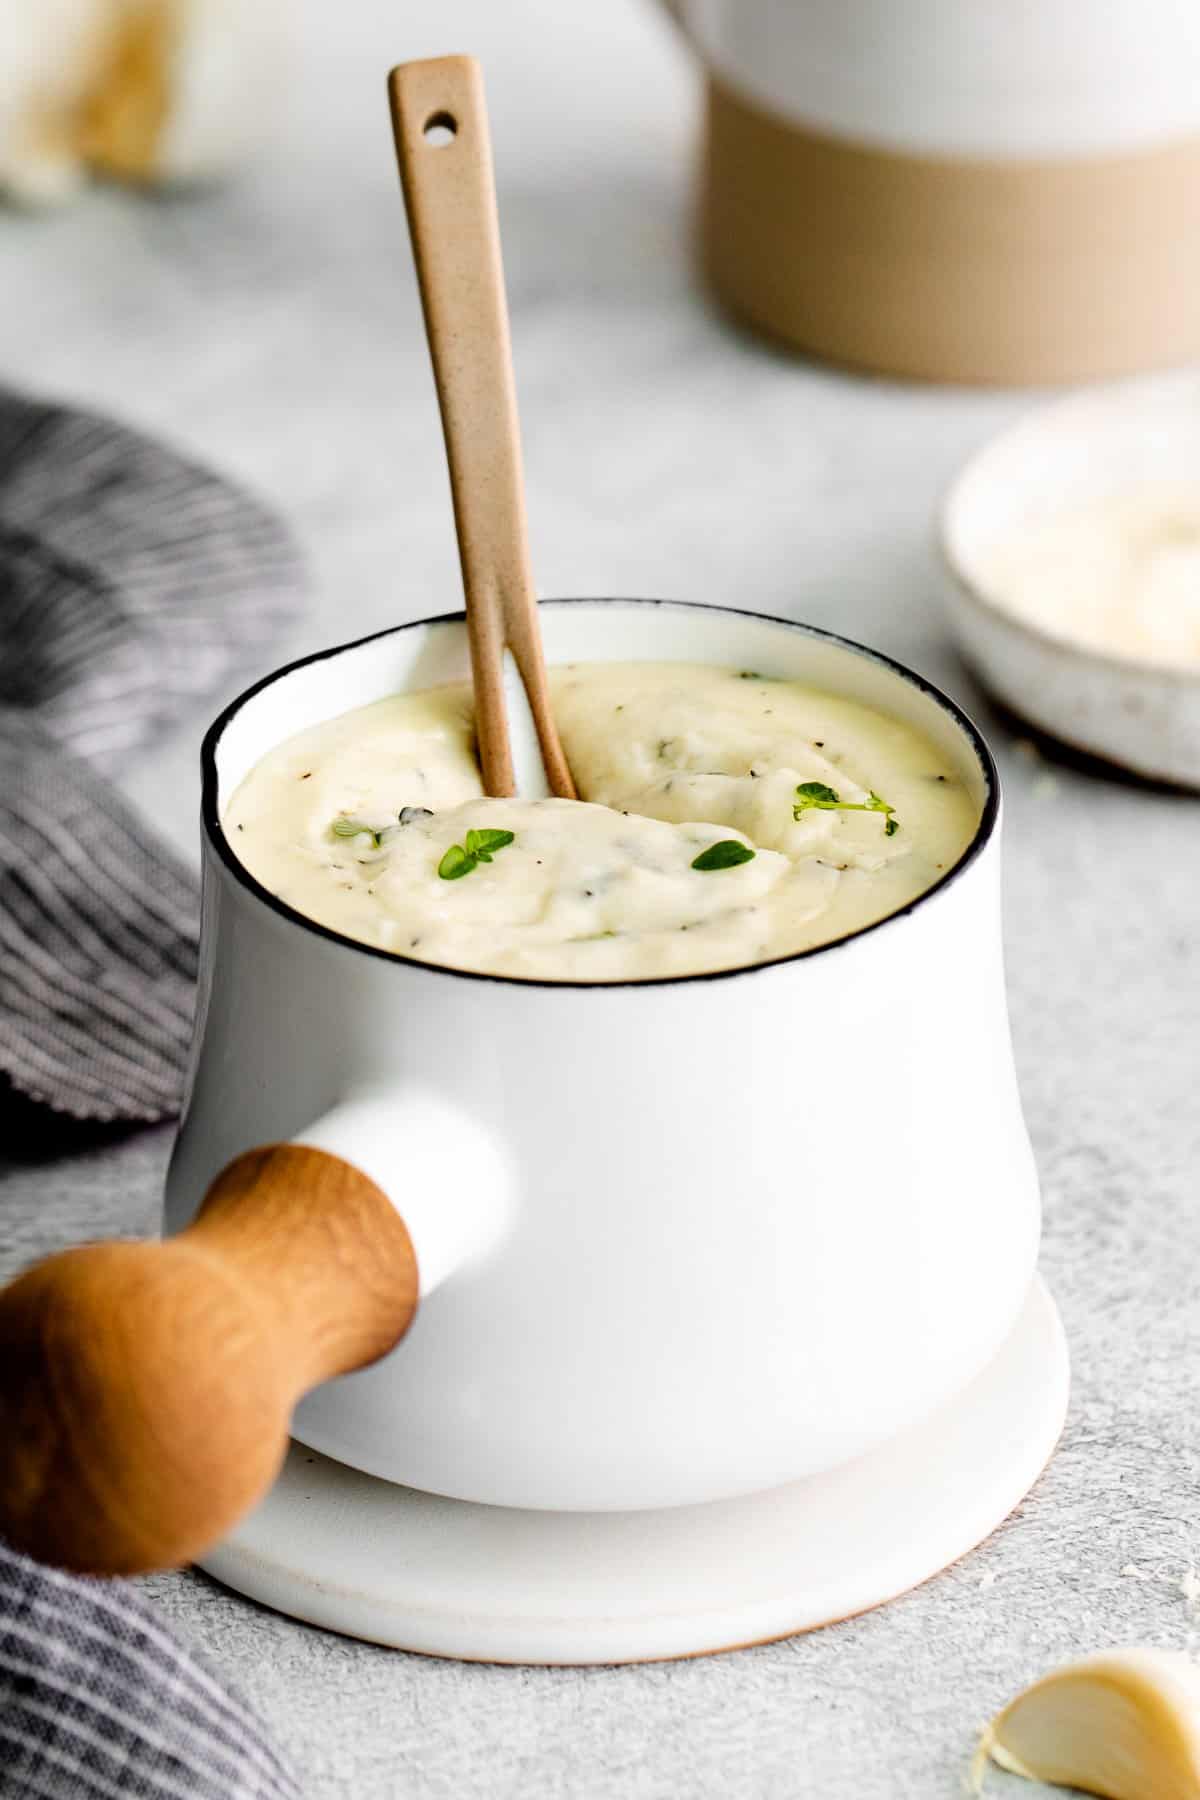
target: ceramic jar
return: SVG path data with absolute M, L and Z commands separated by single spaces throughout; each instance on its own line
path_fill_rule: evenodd
M 703 262 L 720 297 L 748 323 L 792 345 L 842 362 L 938 380 L 1023 383 L 1105 375 L 1200 354 L 1200 12 L 1189 0 L 1022 0 L 676 0 L 673 9 L 707 68 L 707 123 L 701 182 Z

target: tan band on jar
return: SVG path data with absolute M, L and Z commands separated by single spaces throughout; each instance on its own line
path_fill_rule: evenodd
M 1032 161 L 973 160 L 911 155 L 822 135 L 761 110 L 711 79 L 701 198 L 702 256 L 716 291 L 733 311 L 767 334 L 831 360 L 906 376 L 945 381 L 1021 384 L 1114 375 L 1200 356 L 1200 137 L 1114 157 Z

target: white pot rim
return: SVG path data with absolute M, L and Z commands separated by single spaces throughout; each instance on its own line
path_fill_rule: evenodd
M 229 703 L 206 732 L 201 749 L 202 785 L 201 823 L 203 836 L 233 881 L 253 898 L 289 924 L 360 955 L 457 981 L 494 983 L 524 989 L 605 991 L 675 987 L 763 974 L 781 966 L 828 954 L 896 925 L 959 880 L 978 859 L 997 831 L 1000 807 L 1000 771 L 981 732 L 960 706 L 932 682 L 888 655 L 823 628 L 748 609 L 672 599 L 624 596 L 571 596 L 540 600 L 539 607 L 548 611 L 576 607 L 649 607 L 752 619 L 842 648 L 879 666 L 915 688 L 941 708 L 963 734 L 979 762 L 985 797 L 978 825 L 960 859 L 909 904 L 860 929 L 811 948 L 763 962 L 710 971 L 615 981 L 552 980 L 455 968 L 427 962 L 354 939 L 308 917 L 266 889 L 238 858 L 219 819 L 217 754 L 225 732 L 240 712 L 260 693 L 304 667 L 331 660 L 371 642 L 438 625 L 465 624 L 465 611 L 442 613 L 390 627 L 299 657 L 262 677 Z

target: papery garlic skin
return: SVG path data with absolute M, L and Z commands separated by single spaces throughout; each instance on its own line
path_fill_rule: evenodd
M 261 136 L 280 85 L 279 59 L 286 36 L 285 0 L 0 0 L 0 191 L 29 206 L 53 205 L 71 198 L 93 170 L 125 180 L 150 183 L 208 178 L 233 166 Z
M 1200 1666 L 1183 1652 L 1136 1648 L 1105 1652 L 1061 1667 L 1023 1691 L 986 1727 L 972 1769 L 972 1790 L 982 1794 L 984 1769 L 989 1758 L 1006 1771 L 1028 1779 L 1071 1787 L 1114 1800 L 1200 1800 Z
M 71 197 L 84 174 L 77 141 L 79 112 L 92 73 L 104 51 L 107 19 L 112 10 L 107 0 L 13 0 L 0 0 L 0 186 L 21 202 L 32 205 L 54 204 Z
M 159 145 L 156 175 L 166 181 L 205 180 L 225 173 L 256 148 L 277 108 L 284 85 L 284 63 L 288 38 L 286 0 L 189 0 L 187 29 L 174 65 L 173 102 Z

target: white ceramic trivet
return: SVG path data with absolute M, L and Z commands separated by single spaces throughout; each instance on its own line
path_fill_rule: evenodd
M 992 1364 L 947 1408 L 889 1445 L 834 1472 L 733 1501 L 637 1513 L 546 1513 L 461 1503 L 379 1481 L 295 1444 L 270 1496 L 200 1566 L 229 1586 L 297 1619 L 394 1647 L 457 1658 L 533 1664 L 615 1663 L 712 1652 L 787 1635 L 870 1609 L 928 1579 L 988 1536 L 1028 1492 L 1054 1449 L 1065 1415 L 1069 1376 L 1066 1346 L 1056 1308 L 1039 1277 L 1012 1336 Z

